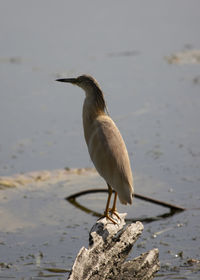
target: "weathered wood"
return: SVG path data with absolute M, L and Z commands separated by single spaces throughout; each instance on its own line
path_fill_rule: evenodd
M 130 280 L 134 279 L 139 280 L 149 280 L 153 279 L 155 274 L 159 269 L 159 253 L 158 249 L 153 249 L 149 251 L 130 261 L 126 262 L 122 265 L 121 272 L 119 276 L 114 279 L 118 280 Z
M 158 253 L 158 249 L 154 249 L 130 261 L 125 262 L 125 260 L 133 246 L 143 230 L 143 226 L 141 222 L 133 223 L 125 226 L 125 218 L 126 214 L 120 214 L 120 220 L 115 216 L 111 217 L 119 223 L 114 224 L 105 218 L 100 219 L 92 228 L 89 235 L 89 249 L 82 247 L 77 256 L 68 279 L 73 280 L 98 280 L 102 279 L 111 280 L 125 280 L 134 279 L 139 280 L 141 279 L 146 280 L 153 279 L 154 274 L 158 271 L 159 267 Z

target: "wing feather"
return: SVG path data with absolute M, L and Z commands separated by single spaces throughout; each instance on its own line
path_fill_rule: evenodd
M 93 129 L 91 134 L 87 142 L 90 156 L 96 168 L 99 173 L 114 190 L 117 191 L 120 200 L 123 204 L 132 203 L 133 187 L 133 181 L 129 158 L 126 146 L 120 133 L 117 127 L 113 121 L 109 116 L 104 115 L 98 117 L 94 122 Z

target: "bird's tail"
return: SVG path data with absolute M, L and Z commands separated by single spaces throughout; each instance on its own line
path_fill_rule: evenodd
M 127 204 L 132 204 L 133 197 L 134 191 L 133 192 L 133 187 L 128 184 L 122 188 L 118 188 L 120 189 L 117 191 L 119 199 L 121 203 L 126 205 Z

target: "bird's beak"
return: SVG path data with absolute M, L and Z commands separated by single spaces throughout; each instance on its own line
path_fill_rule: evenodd
M 62 79 L 56 79 L 56 81 L 68 83 L 76 84 L 77 80 L 76 78 L 64 78 Z

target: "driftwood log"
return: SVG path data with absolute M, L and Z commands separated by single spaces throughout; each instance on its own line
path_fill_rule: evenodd
M 159 254 L 158 249 L 153 249 L 129 261 L 125 261 L 134 244 L 142 232 L 143 230 L 143 226 L 141 222 L 133 223 L 125 226 L 125 218 L 126 214 L 120 214 L 120 220 L 113 216 L 113 218 L 117 220 L 117 224 L 113 224 L 105 218 L 103 218 L 97 221 L 92 228 L 89 235 L 89 248 L 82 247 L 79 252 L 76 258 L 69 276 L 68 279 L 73 280 L 113 280 L 127 280 L 131 279 L 138 280 L 146 280 L 153 279 L 155 274 L 159 269 L 159 260 L 158 256 Z

